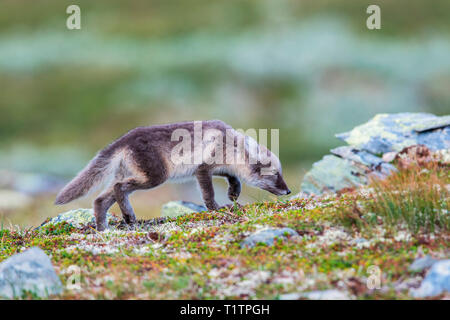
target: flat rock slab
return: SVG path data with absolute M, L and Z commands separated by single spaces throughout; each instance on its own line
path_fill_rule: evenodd
M 161 214 L 164 217 L 175 217 L 179 216 L 196 212 L 200 212 L 208 210 L 204 206 L 195 204 L 195 203 L 184 201 L 172 201 L 163 205 L 162 209 Z
M 241 247 L 247 247 L 251 248 L 255 246 L 260 243 L 270 246 L 274 244 L 275 239 L 280 238 L 285 239 L 289 236 L 298 236 L 297 232 L 290 228 L 267 228 L 269 229 L 264 229 L 256 232 L 244 239 L 241 244 Z
M 365 175 L 365 171 L 364 167 L 355 165 L 352 161 L 332 155 L 326 155 L 319 161 L 313 164 L 313 168 L 309 172 L 305 174 L 303 181 L 301 185 L 301 190 L 306 193 L 321 194 L 327 192 L 335 192 L 344 188 L 352 188 L 361 186 L 367 183 L 368 179 Z
M 93 209 L 75 209 L 60 214 L 49 221 L 39 227 L 44 227 L 50 225 L 56 225 L 60 223 L 65 222 L 70 224 L 76 228 L 81 228 L 88 225 L 95 225 L 95 217 Z M 111 214 L 107 212 L 107 221 L 108 223 L 112 221 L 118 221 L 119 219 Z
M 419 144 L 423 144 L 433 151 L 450 148 L 450 116 L 439 117 L 428 113 L 399 113 L 395 114 L 379 114 L 365 124 L 356 127 L 349 132 L 338 134 L 336 136 L 355 148 L 361 150 L 365 150 L 373 154 L 381 154 L 392 151 L 399 152 L 406 147 Z
M 60 294 L 62 291 L 62 285 L 60 280 L 55 272 L 48 256 L 40 249 L 36 247 L 12 256 L 0 264 L 0 297 L 10 299 L 18 298 L 22 297 L 25 292 L 31 293 L 35 296 L 43 298 L 52 295 Z
M 446 292 L 450 292 L 450 259 L 439 261 L 434 263 L 424 279 L 421 284 L 419 288 L 410 290 L 410 295 L 417 298 L 423 298 L 436 296 L 442 294 Z
M 362 164 L 368 167 L 375 167 L 383 163 L 383 159 L 370 153 L 366 151 L 356 149 L 351 146 L 341 146 L 330 150 L 331 153 L 341 158 L 357 162 Z

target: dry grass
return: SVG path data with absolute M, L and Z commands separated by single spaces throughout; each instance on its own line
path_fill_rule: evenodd
M 416 232 L 421 230 L 434 232 L 436 228 L 447 231 L 450 229 L 449 202 L 449 194 L 450 172 L 448 166 L 442 167 L 430 162 L 428 165 L 420 166 L 415 165 L 403 170 L 385 180 L 372 181 L 372 187 L 374 191 L 374 200 L 367 206 L 370 210 L 380 216 L 389 224 L 395 224 L 399 222 L 405 222 L 410 230 Z
M 373 179 L 369 187 L 370 196 L 368 200 L 360 201 L 353 206 L 341 209 L 339 213 L 340 218 L 344 224 L 355 226 L 359 229 L 363 227 L 369 227 L 382 223 L 389 227 L 396 227 L 405 223 L 411 232 L 437 232 L 450 230 L 449 203 L 450 171 L 448 166 L 444 166 L 433 163 L 419 165 L 414 164 L 383 180 Z

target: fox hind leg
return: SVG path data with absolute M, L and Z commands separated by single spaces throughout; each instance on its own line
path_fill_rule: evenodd
M 164 167 L 163 160 L 159 155 L 158 151 L 150 147 L 145 137 L 139 137 L 126 153 L 117 170 L 116 175 L 116 182 L 113 187 L 115 199 L 121 209 L 124 220 L 127 224 L 132 225 L 136 222 L 136 216 L 128 198 L 131 193 L 137 190 L 150 189 L 163 183 L 166 179 L 166 168 Z
M 131 179 L 126 181 L 117 183 L 113 186 L 115 198 L 121 210 L 124 220 L 127 224 L 131 225 L 135 224 L 136 220 L 135 214 L 128 197 L 133 192 L 137 190 L 150 189 L 157 186 L 163 182 L 153 180 L 153 182 L 149 181 L 143 183 L 133 179 Z
M 135 214 L 128 197 L 130 193 L 131 193 L 139 188 L 136 183 L 132 180 L 126 182 L 116 183 L 114 186 L 114 192 L 116 200 L 119 206 L 123 216 L 124 220 L 127 224 L 132 225 L 136 222 L 136 218 Z
M 114 191 L 112 190 L 108 190 L 100 195 L 94 202 L 94 212 L 96 220 L 96 227 L 98 231 L 104 231 L 107 226 L 106 219 L 106 215 L 109 208 L 114 204 L 116 200 L 115 201 Z

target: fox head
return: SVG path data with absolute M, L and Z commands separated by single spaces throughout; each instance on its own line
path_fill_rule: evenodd
M 283 178 L 282 173 L 282 169 L 281 164 L 277 156 L 267 149 L 263 147 L 264 151 L 267 155 L 266 161 L 262 161 L 258 160 L 255 164 L 250 164 L 250 177 L 247 179 L 249 184 L 272 193 L 276 195 L 287 195 L 291 193 L 291 192 Z

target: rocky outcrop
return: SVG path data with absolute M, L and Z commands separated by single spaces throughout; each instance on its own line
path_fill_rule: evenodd
M 432 152 L 441 152 L 442 157 L 447 159 L 450 146 L 450 116 L 439 117 L 429 113 L 400 113 L 396 114 L 379 114 L 365 124 L 356 127 L 350 131 L 335 136 L 348 144 L 331 150 L 332 155 L 327 155 L 321 160 L 315 163 L 312 168 L 305 176 L 301 186 L 302 192 L 306 194 L 321 194 L 327 192 L 336 192 L 348 188 L 352 188 L 367 184 L 370 176 L 385 177 L 397 169 L 390 163 L 400 153 L 408 147 L 419 145 L 424 147 Z

